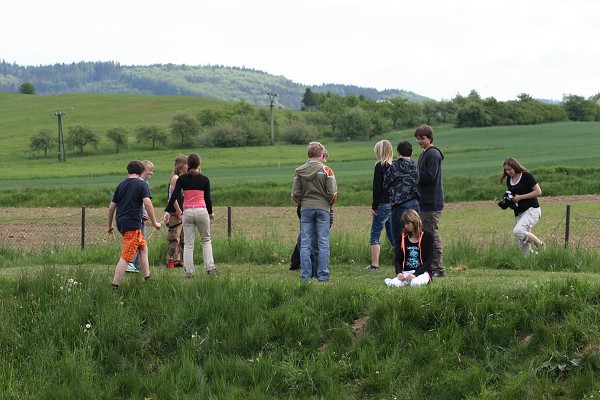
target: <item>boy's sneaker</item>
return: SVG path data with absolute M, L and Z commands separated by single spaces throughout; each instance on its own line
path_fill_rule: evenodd
M 379 268 L 379 266 L 369 265 L 364 269 L 369 270 L 378 270 Z
M 129 262 L 127 267 L 126 272 L 135 273 L 139 273 L 139 271 L 134 265 L 132 262 Z
M 211 276 L 217 276 L 217 271 L 216 269 L 212 269 L 208 271 L 207 270 L 207 274 Z
M 183 268 L 184 266 L 182 262 L 177 260 L 175 261 L 174 262 L 174 267 L 177 268 Z
M 174 262 L 170 261 L 167 263 L 167 267 L 170 269 L 176 268 L 175 267 L 175 266 Z

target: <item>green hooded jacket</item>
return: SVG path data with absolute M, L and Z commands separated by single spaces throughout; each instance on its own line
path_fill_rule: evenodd
M 301 205 L 301 210 L 318 209 L 329 211 L 331 207 L 335 202 L 337 198 L 337 185 L 333 171 L 326 165 L 318 161 L 308 160 L 307 162 L 296 169 L 292 189 L 292 197 L 297 203 Z

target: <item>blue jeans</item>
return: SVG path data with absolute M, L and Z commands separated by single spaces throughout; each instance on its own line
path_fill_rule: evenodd
M 393 239 L 395 254 L 399 245 L 399 242 L 403 228 L 403 225 L 401 221 L 401 217 L 404 212 L 410 209 L 412 209 L 418 212 L 420 211 L 419 203 L 417 199 L 413 199 L 399 205 L 392 206 L 392 231 Z
M 393 246 L 392 222 L 391 218 L 392 214 L 391 203 L 379 203 L 377 210 L 377 216 L 372 217 L 372 221 L 370 235 L 370 245 L 380 244 L 380 237 L 383 229 L 385 226 L 386 234 L 392 246 Z
M 141 270 L 141 265 L 139 259 L 139 255 L 137 251 L 136 252 L 135 257 L 133 263 L 136 270 Z M 141 228 L 144 239 L 146 238 L 146 220 L 143 220 L 142 223 L 142 228 Z
M 330 253 L 329 239 L 330 227 L 330 215 L 328 211 L 316 209 L 310 209 L 301 211 L 300 227 L 300 256 L 301 262 L 300 277 L 301 281 L 308 281 L 313 276 L 311 255 L 314 250 L 318 250 L 316 278 L 320 281 L 327 281 L 330 277 L 328 265 Z

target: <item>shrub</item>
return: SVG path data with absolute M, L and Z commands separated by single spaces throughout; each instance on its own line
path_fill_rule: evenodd
M 305 122 L 299 121 L 294 121 L 289 124 L 281 134 L 281 139 L 285 142 L 291 144 L 306 144 L 312 141 L 319 140 L 321 136 L 316 127 Z
M 224 122 L 222 123 L 218 123 L 214 126 L 204 131 L 203 137 L 208 145 L 216 147 L 243 147 L 246 143 L 246 136 L 243 129 L 229 122 Z

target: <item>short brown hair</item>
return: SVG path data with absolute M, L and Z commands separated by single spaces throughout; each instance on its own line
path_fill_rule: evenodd
M 138 160 L 132 160 L 134 161 L 130 161 L 127 167 L 128 174 L 134 174 L 141 175 L 144 171 L 144 165 Z
M 319 157 L 322 156 L 322 155 L 325 150 L 324 146 L 319 142 L 310 142 L 307 149 L 307 154 L 309 158 Z
M 433 141 L 433 131 L 432 127 L 426 124 L 421 124 L 415 131 L 414 135 L 416 138 L 423 137 L 427 137 L 432 143 Z

